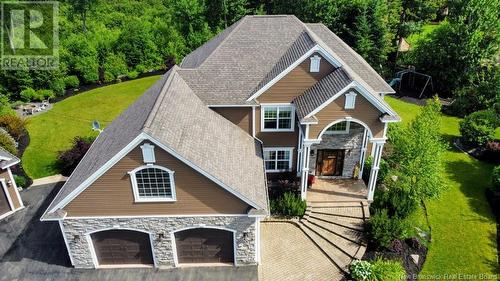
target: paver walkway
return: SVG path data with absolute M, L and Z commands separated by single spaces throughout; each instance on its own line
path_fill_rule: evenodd
M 324 281 L 333 281 L 340 280 L 344 277 L 342 273 L 318 247 L 295 225 L 291 223 L 281 222 L 261 222 L 261 264 L 259 267 L 259 280 L 264 281 L 278 281 L 282 280 L 291 281 L 301 281 L 305 280 Z

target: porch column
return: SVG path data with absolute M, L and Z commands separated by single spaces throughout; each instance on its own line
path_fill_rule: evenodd
M 369 136 L 368 133 L 368 131 L 365 127 L 362 140 L 362 144 L 359 163 L 360 163 L 360 168 L 359 172 L 358 179 L 361 179 L 362 177 L 363 172 L 364 168 L 364 164 L 366 156 L 367 149 Z
M 375 189 L 379 168 L 381 158 L 384 144 L 385 144 L 385 141 L 376 141 L 378 142 L 373 142 L 374 150 L 374 156 L 372 166 L 368 183 L 368 201 L 373 201 Z
M 309 169 L 309 162 L 310 148 L 311 144 L 308 144 L 304 143 L 304 146 L 302 152 L 302 160 L 301 181 L 301 200 L 306 200 Z

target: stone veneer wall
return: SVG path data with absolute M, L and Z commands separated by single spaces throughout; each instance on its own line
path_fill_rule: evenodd
M 361 149 L 363 138 L 364 130 L 363 126 L 354 122 L 350 122 L 350 129 L 348 134 L 337 134 L 329 135 L 323 134 L 322 141 L 318 144 L 311 145 L 311 151 L 314 151 L 314 155 L 311 155 L 309 163 L 310 173 L 316 175 L 316 158 L 318 149 L 341 149 L 350 150 L 350 152 L 346 151 L 345 153 L 342 176 L 332 177 L 335 178 L 352 178 L 355 166 L 359 162 L 361 154 Z
M 63 221 L 64 230 L 73 260 L 75 268 L 94 268 L 89 241 L 86 234 L 91 232 L 108 229 L 123 229 L 142 230 L 153 234 L 153 253 L 156 259 L 157 266 L 162 267 L 174 267 L 174 254 L 172 250 L 171 232 L 177 230 L 185 228 L 206 226 L 221 227 L 237 231 L 236 234 L 236 265 L 256 264 L 255 257 L 255 218 L 251 218 L 244 216 L 213 216 L 208 217 L 170 217 L 148 218 L 106 218 L 84 219 L 67 219 Z M 161 232 L 165 236 L 159 241 L 158 236 Z

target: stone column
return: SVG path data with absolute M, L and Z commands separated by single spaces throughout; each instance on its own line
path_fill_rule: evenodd
M 369 179 L 368 186 L 368 201 L 373 201 L 376 183 L 382 154 L 383 148 L 385 141 L 376 141 L 378 142 L 373 142 L 374 149 L 374 153 L 372 166 Z

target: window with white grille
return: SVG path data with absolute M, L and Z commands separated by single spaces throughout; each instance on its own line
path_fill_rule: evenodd
M 175 201 L 174 172 L 166 168 L 154 165 L 146 165 L 138 168 L 131 172 L 130 172 L 132 184 L 134 192 L 135 201 Z
M 265 166 L 266 172 L 279 172 L 290 171 L 292 167 L 292 156 L 293 148 L 264 148 L 264 156 Z

